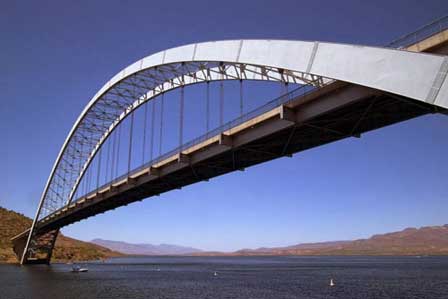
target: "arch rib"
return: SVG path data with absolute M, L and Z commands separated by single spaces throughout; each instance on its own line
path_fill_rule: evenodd
M 36 213 L 22 259 L 22 264 L 27 253 L 34 228 L 40 218 L 54 211 L 54 207 L 44 206 L 47 199 L 49 204 L 58 200 L 51 197 L 53 187 L 60 183 L 56 178 L 67 173 L 76 173 L 74 181 L 63 181 L 70 190 L 65 202 L 59 199 L 59 205 L 67 204 L 71 201 L 79 183 L 95 154 L 116 126 L 128 115 L 142 104 L 163 92 L 185 85 L 217 80 L 259 80 L 322 84 L 332 79 L 360 85 L 404 96 L 419 101 L 427 102 L 448 109 L 448 83 L 446 79 L 446 58 L 442 56 L 382 48 L 317 42 L 274 40 L 230 40 L 193 44 L 169 49 L 144 58 L 125 68 L 116 75 L 100 89 L 85 108 L 73 126 L 60 151 L 47 182 Z M 223 71 L 219 69 L 219 63 L 224 63 L 225 78 L 220 78 Z M 76 155 L 77 165 L 68 161 Z M 79 140 L 83 141 L 84 149 L 79 149 Z M 437 81 L 437 93 L 432 89 Z M 85 142 L 87 138 L 92 139 L 92 143 Z M 103 124 L 97 124 L 100 118 Z M 59 191 L 55 196 L 60 197 Z

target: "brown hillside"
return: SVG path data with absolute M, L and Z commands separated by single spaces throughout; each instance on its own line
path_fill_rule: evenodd
M 264 253 L 272 255 L 448 255 L 448 225 L 442 226 L 433 226 L 418 228 L 408 228 L 402 231 L 395 232 L 379 235 L 375 235 L 367 239 L 362 239 L 351 241 L 328 242 L 309 244 L 301 244 L 293 246 L 281 248 L 271 248 L 264 251 Z
M 193 255 L 205 255 L 216 256 L 225 255 L 230 256 L 271 255 L 398 255 L 448 255 L 448 224 L 441 226 L 431 226 L 419 228 L 408 228 L 401 231 L 379 235 L 375 235 L 367 239 L 362 239 L 350 241 L 341 241 L 301 244 L 285 247 L 251 249 L 245 249 L 230 253 L 214 252 L 201 252 Z
M 107 258 L 117 256 L 123 255 L 100 246 L 66 237 L 60 234 L 57 240 L 53 256 L 53 261 L 67 261 L 72 260 L 76 261 L 85 260 L 94 260 Z M 12 246 L 10 239 L 31 226 L 31 219 L 21 214 L 0 207 L 0 262 L 18 262 L 12 250 Z

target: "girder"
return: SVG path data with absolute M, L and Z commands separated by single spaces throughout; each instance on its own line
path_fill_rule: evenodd
M 167 82 L 154 86 L 153 90 L 147 91 L 143 96 L 139 96 L 135 93 L 126 88 L 115 87 L 115 90 L 120 90 L 132 95 L 125 96 L 121 91 L 118 95 L 126 99 L 138 99 L 132 103 L 127 100 L 125 105 L 118 105 L 107 108 L 119 108 L 112 112 L 107 113 L 108 117 L 104 117 L 104 112 L 96 112 L 94 108 L 90 112 L 81 130 L 95 134 L 88 139 L 97 141 L 93 146 L 92 142 L 85 148 L 89 151 L 83 152 L 78 150 L 77 160 L 84 160 L 84 163 L 79 172 L 76 180 L 70 191 L 70 195 L 67 199 L 67 204 L 71 201 L 83 176 L 85 171 L 88 167 L 103 143 L 120 123 L 130 114 L 136 109 L 151 99 L 157 96 L 161 93 L 183 86 L 204 82 L 224 80 L 241 80 L 248 77 L 248 74 L 253 73 L 252 80 L 257 80 L 278 81 L 287 80 L 292 83 L 301 82 L 311 82 L 302 74 L 297 74 L 290 72 L 287 76 L 281 75 L 272 68 L 264 68 L 261 70 L 256 67 L 236 67 L 235 64 L 228 66 L 224 64 L 217 67 L 212 63 L 213 69 L 207 69 L 207 73 L 202 72 L 208 64 L 194 65 L 193 66 L 202 70 L 192 74 L 192 69 L 185 66 L 189 65 L 185 63 L 181 68 L 178 64 L 158 67 L 157 70 L 162 71 L 163 77 Z M 100 107 L 108 106 L 104 103 L 99 102 Z M 114 90 L 109 93 L 109 95 L 117 95 Z M 140 88 L 142 86 L 131 84 L 131 86 Z M 244 68 L 245 73 L 237 71 Z M 181 75 L 182 70 L 186 71 L 185 75 Z M 177 77 L 169 77 L 169 74 L 173 74 Z M 130 85 L 126 80 L 123 85 Z M 89 129 L 84 127 L 89 125 Z
M 147 57 L 122 70 L 101 88 L 86 107 L 72 129 L 60 151 L 44 190 L 22 258 L 23 262 L 32 239 L 34 226 L 40 220 L 71 202 L 76 191 L 90 164 L 105 141 L 120 123 L 142 105 L 164 93 L 177 88 L 205 82 L 229 80 L 257 80 L 289 83 L 310 84 L 317 87 L 339 80 L 372 88 L 411 99 L 448 108 L 448 101 L 445 96 L 448 92 L 446 76 L 448 61 L 447 57 L 387 49 L 315 42 L 258 40 L 240 40 L 203 43 L 184 46 L 164 51 Z

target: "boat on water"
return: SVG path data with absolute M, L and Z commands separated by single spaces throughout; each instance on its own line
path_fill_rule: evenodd
M 79 266 L 73 266 L 72 269 L 71 273 L 72 272 L 77 273 L 88 272 L 88 269 L 86 268 L 82 268 Z

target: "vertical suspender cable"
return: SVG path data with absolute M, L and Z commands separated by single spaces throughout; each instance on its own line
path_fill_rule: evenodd
M 101 168 L 102 155 L 103 151 L 103 147 L 104 143 L 102 144 L 100 144 L 99 153 L 98 167 L 97 180 L 97 189 L 98 189 L 100 184 Z M 103 119 L 102 123 L 102 127 L 106 126 L 105 125 L 105 120 Z M 107 171 L 106 174 L 107 176 Z
M 154 157 L 153 155 L 154 151 L 154 140 L 155 122 L 155 100 L 152 100 L 152 104 L 151 119 L 151 131 L 150 148 L 150 160 L 152 161 Z
M 284 81 L 281 81 L 281 94 L 282 92 L 281 96 L 286 95 L 288 92 L 289 94 L 288 82 Z
M 221 72 L 220 90 L 220 96 L 219 111 L 220 115 L 219 116 L 220 126 L 222 126 L 224 122 L 224 85 L 224 80 L 223 82 L 224 74 L 222 73 Z
M 97 166 L 98 164 L 97 172 L 97 176 L 96 189 L 100 188 L 99 187 L 100 180 L 101 164 L 102 151 L 102 147 L 100 147 L 99 151 L 98 155 L 99 153 L 98 161 Z
M 83 188 L 82 185 L 83 181 L 85 181 L 84 177 L 85 177 L 85 173 L 84 176 L 81 181 L 82 182 L 79 182 L 78 190 L 76 191 L 81 190 L 78 193 L 79 196 L 79 193 L 82 193 Z M 83 150 L 82 152 L 84 145 L 84 141 L 85 140 L 81 139 L 81 151 L 80 149 L 79 154 L 82 161 L 82 156 Z M 82 165 L 80 162 L 78 165 L 78 173 L 76 174 L 80 175 L 82 170 Z M 73 157 L 72 164 L 76 163 L 75 162 L 75 159 Z M 73 178 L 72 175 L 71 177 L 70 175 L 70 182 Z
M 85 184 L 85 191 L 84 195 L 87 195 L 89 191 L 89 172 L 90 168 L 89 166 L 86 170 L 86 172 L 84 176 Z
M 90 167 L 89 178 L 89 183 L 90 193 L 94 188 L 94 181 L 93 183 L 94 177 L 94 173 L 93 164 L 91 168 Z
M 243 114 L 243 81 L 244 80 L 240 79 L 240 118 Z
M 112 148 L 112 162 L 111 167 L 110 176 L 111 182 L 114 178 L 115 162 L 116 142 L 116 135 L 117 131 L 115 130 L 114 129 L 112 137 L 113 141 Z
M 56 177 L 56 195 L 58 202 L 59 200 L 59 205 L 63 205 L 64 204 L 64 200 L 61 194 L 62 193 L 61 189 L 62 184 L 61 183 L 61 179 L 58 174 Z
M 82 195 L 88 194 L 86 193 L 88 192 L 87 185 L 87 170 L 89 169 L 86 169 L 84 173 L 83 179 L 82 179 L 84 182 L 85 187 L 84 188 L 84 193 Z
M 86 174 L 87 186 L 87 193 L 90 192 L 90 187 L 91 185 L 90 180 L 90 176 L 91 168 L 93 167 L 88 167 L 87 170 Z
M 85 190 L 84 195 L 86 195 L 89 191 L 88 186 L 89 188 L 88 183 L 88 175 L 89 167 L 86 171 L 85 175 L 84 173 Z
M 82 180 L 82 188 L 78 188 L 81 189 L 84 191 L 81 191 L 82 196 L 83 195 L 87 194 L 87 188 L 86 177 L 84 173 L 84 176 Z M 78 192 L 76 192 L 78 196 L 75 197 L 79 197 L 78 190 L 76 191 Z
M 85 174 L 86 180 L 87 188 L 86 186 L 87 192 L 90 192 L 93 184 L 92 185 L 91 179 L 92 181 L 91 176 L 92 176 L 91 173 L 94 166 L 93 165 L 94 160 L 93 162 L 92 160 L 86 170 L 86 176 Z M 89 140 L 90 142 L 92 139 L 93 133 L 90 134 L 90 139 L 86 137 L 85 138 L 86 144 L 90 145 L 89 144 Z
M 69 187 L 67 188 L 66 184 L 67 178 L 66 180 L 67 173 L 66 169 L 62 170 L 64 171 L 63 179 L 64 189 L 64 195 L 63 197 L 65 198 L 67 196 L 66 202 L 68 202 L 68 199 L 71 189 L 68 190 L 68 188 L 71 188 Z
M 164 93 L 162 93 L 161 98 L 161 103 L 160 120 L 159 138 L 159 156 L 163 155 L 162 154 L 162 150 L 163 132 L 163 123 L 164 105 Z
M 84 195 L 86 195 L 88 191 L 88 185 L 87 176 L 89 168 L 88 167 L 85 171 L 83 178 L 84 184 Z
M 110 148 L 111 144 L 110 140 L 106 140 L 107 144 L 107 150 L 106 161 L 105 178 L 105 182 L 106 184 L 109 180 L 108 181 L 109 173 L 110 156 Z
M 91 162 L 91 168 L 90 166 L 91 171 L 90 175 L 89 184 L 91 191 L 95 189 L 95 184 L 94 179 L 95 181 L 94 174 L 94 161 Z M 90 138 L 91 142 L 93 139 L 93 131 L 91 131 Z M 94 158 L 93 158 L 94 160 L 96 159 Z
M 184 113 L 184 87 L 182 84 L 180 91 L 180 111 L 179 130 L 179 144 L 180 152 L 182 151 L 183 137 L 183 131 Z
M 90 191 L 94 190 L 94 171 L 93 164 L 92 162 L 92 166 L 90 170 L 89 177 L 89 183 Z
M 121 128 L 123 123 L 121 123 L 118 127 L 118 134 L 117 151 L 117 155 L 116 168 L 116 172 L 115 177 L 118 177 L 119 169 L 119 159 L 120 155 L 121 139 Z
M 131 120 L 130 127 L 129 140 L 128 157 L 128 163 L 127 174 L 129 177 L 129 175 L 131 168 L 132 147 L 133 130 L 134 120 L 134 112 L 131 112 Z
M 145 161 L 146 143 L 146 139 L 147 121 L 147 109 L 148 103 L 147 101 L 144 105 L 144 118 L 143 125 L 144 123 L 143 132 L 143 137 L 142 154 L 142 165 L 143 165 Z
M 210 128 L 210 81 L 207 81 L 206 90 L 206 133 L 208 133 Z
M 91 182 L 92 178 L 91 180 L 92 174 L 91 176 L 92 171 L 92 167 L 89 167 L 87 173 L 87 192 L 90 192 L 91 190 L 92 184 Z

